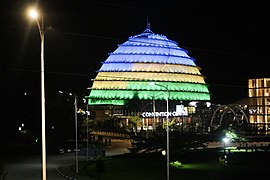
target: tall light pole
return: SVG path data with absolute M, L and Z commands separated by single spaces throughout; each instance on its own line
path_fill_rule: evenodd
M 78 133 L 77 128 L 78 130 L 77 123 L 77 98 L 75 93 L 74 98 L 74 106 L 75 112 L 74 110 L 75 115 L 74 113 L 75 117 L 75 133 L 76 145 L 76 149 L 75 153 L 76 159 L 75 157 L 76 161 L 76 173 L 77 173 L 79 172 L 78 167 Z
M 153 125 L 153 130 L 156 130 L 156 121 L 155 108 L 155 100 L 153 97 L 153 109 L 154 115 L 153 119 L 154 119 L 153 124 L 152 127 Z
M 87 162 L 89 159 L 89 113 L 88 104 L 88 100 L 86 106 L 87 104 Z
M 75 159 L 76 169 L 76 173 L 80 172 L 79 171 L 78 164 L 78 130 L 77 115 L 77 96 L 75 93 L 74 96 L 73 95 L 72 93 L 62 92 L 64 91 L 57 91 L 61 94 L 63 94 L 64 93 L 70 95 L 68 96 L 74 97 L 74 111 L 75 125 Z
M 87 147 L 87 162 L 89 159 L 89 115 L 90 115 L 88 103 L 89 97 L 87 96 L 85 96 L 87 109 L 87 114 L 86 112 L 87 118 L 87 145 L 86 143 Z
M 34 9 L 32 9 L 28 11 L 30 17 L 36 21 L 38 28 L 41 41 L 41 91 L 42 117 L 42 174 L 43 180 L 44 180 L 48 179 L 46 177 L 46 135 L 45 116 L 45 92 L 44 73 L 44 29 L 43 16 L 41 13 L 41 25 L 39 22 L 39 13 Z
M 154 83 L 150 83 L 150 85 L 154 85 L 159 86 L 165 88 L 167 92 L 166 103 L 167 108 L 166 121 L 167 121 L 166 124 L 166 137 L 167 141 L 166 148 L 167 166 L 167 180 L 171 179 L 168 177 L 170 177 L 169 174 L 170 171 L 169 166 L 169 161 L 170 163 L 169 158 L 169 99 L 170 93 L 168 87 L 169 86 L 165 86 L 160 84 Z

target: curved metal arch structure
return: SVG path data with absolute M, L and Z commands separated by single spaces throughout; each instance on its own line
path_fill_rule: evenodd
M 210 127 L 215 129 L 220 126 L 221 126 L 224 119 L 225 114 L 230 110 L 233 114 L 234 115 L 232 121 L 235 122 L 236 120 L 237 125 L 240 125 L 239 119 L 237 117 L 238 113 L 235 111 L 239 110 L 242 114 L 242 115 L 246 121 L 247 124 L 248 122 L 248 118 L 246 114 L 243 110 L 239 105 L 235 104 L 236 105 L 222 105 L 215 110 L 212 116 L 210 123 Z M 224 110 L 223 111 L 220 117 L 218 125 L 214 127 L 214 122 L 216 115 L 220 110 Z

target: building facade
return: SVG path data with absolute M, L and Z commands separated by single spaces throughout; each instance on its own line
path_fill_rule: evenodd
M 249 103 L 248 101 L 249 109 L 249 122 L 255 126 L 258 130 L 265 131 L 267 132 L 270 124 L 270 78 L 258 78 L 254 79 L 249 79 L 248 82 L 248 95 Z

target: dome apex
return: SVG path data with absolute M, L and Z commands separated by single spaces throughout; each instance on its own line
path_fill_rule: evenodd
M 143 33 L 149 33 L 154 34 L 151 30 L 147 28 Z

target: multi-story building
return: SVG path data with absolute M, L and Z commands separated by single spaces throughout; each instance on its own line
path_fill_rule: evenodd
M 248 85 L 249 109 L 249 122 L 254 125 L 255 128 L 262 131 L 270 131 L 268 130 L 270 123 L 270 78 L 257 78 L 255 79 L 249 79 L 248 81 Z

